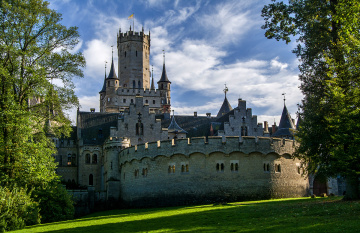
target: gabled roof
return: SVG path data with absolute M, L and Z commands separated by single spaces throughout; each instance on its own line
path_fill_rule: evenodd
M 225 95 L 225 97 L 224 101 L 217 115 L 218 118 L 224 115 L 232 110 L 233 110 L 233 109 L 227 99 Z
M 295 126 L 289 113 L 287 109 L 285 103 L 284 106 L 278 129 L 272 136 L 276 137 L 283 136 L 291 136 L 294 134 L 291 130 L 295 130 Z
M 107 78 L 108 79 L 118 79 L 118 78 L 115 72 L 113 59 L 112 58 L 112 62 L 109 74 Z
M 173 116 L 171 122 L 168 128 L 168 132 L 171 133 L 187 133 L 187 131 L 183 130 L 176 122 L 174 115 Z
M 163 68 L 161 78 L 158 82 L 158 83 L 161 82 L 165 82 L 172 83 L 168 80 L 165 67 L 165 61 L 163 64 Z

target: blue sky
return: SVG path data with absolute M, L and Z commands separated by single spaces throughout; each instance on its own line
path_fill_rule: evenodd
M 111 46 L 116 47 L 116 36 L 120 28 L 122 32 L 128 31 L 132 20 L 127 19 L 130 14 L 135 13 L 135 31 L 140 31 L 143 26 L 146 33 L 151 32 L 151 42 L 150 63 L 154 68 L 154 81 L 160 80 L 162 65 L 162 50 L 166 51 L 166 66 L 168 78 L 172 82 L 171 91 L 172 107 L 177 115 L 187 115 L 197 111 L 199 115 L 204 115 L 210 111 L 214 117 L 220 108 L 224 98 L 223 90 L 225 82 L 229 90 L 227 94 L 228 99 L 233 108 L 237 106 L 237 99 L 241 98 L 247 100 L 247 108 L 252 108 L 253 114 L 258 116 L 258 121 L 279 122 L 283 106 L 283 98 L 282 93 L 286 93 L 286 105 L 292 117 L 296 118 L 297 104 L 302 100 L 302 95 L 298 87 L 300 83 L 298 79 L 298 59 L 290 52 L 295 46 L 294 41 L 287 45 L 283 42 L 265 39 L 261 26 L 264 22 L 261 16 L 261 10 L 264 5 L 270 3 L 270 0 L 225 0 L 221 1 L 213 0 L 120 0 L 94 0 L 90 1 L 76 0 L 50 0 L 50 7 L 63 14 L 62 24 L 69 26 L 77 26 L 82 39 L 74 51 L 80 51 L 84 53 L 87 64 L 84 70 L 85 77 L 81 79 L 75 79 L 76 89 L 75 91 L 79 98 L 82 111 L 88 111 L 92 106 L 99 110 L 99 95 L 103 82 L 105 61 L 111 63 Z M 75 120 L 75 110 L 70 113 L 71 119 Z M 114 55 L 114 61 L 117 65 L 117 56 Z

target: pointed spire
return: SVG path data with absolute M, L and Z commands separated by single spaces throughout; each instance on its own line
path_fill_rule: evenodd
M 105 74 L 103 86 L 100 92 L 99 93 L 105 92 L 106 90 L 106 67 L 107 61 L 105 61 Z
M 283 93 L 284 97 L 284 105 L 281 117 L 279 124 L 278 129 L 273 135 L 275 137 L 289 137 L 293 136 L 294 133 L 290 130 L 295 130 L 296 128 L 290 114 L 289 113 L 285 104 L 285 93 Z
M 167 77 L 165 65 L 165 53 L 163 49 L 163 68 L 161 78 L 158 82 L 158 83 L 161 82 L 166 82 L 171 83 L 168 79 Z
M 112 61 L 110 70 L 109 75 L 107 78 L 108 79 L 118 79 L 118 78 L 115 72 L 113 58 L 113 49 L 112 52 Z M 111 46 L 112 48 L 114 47 L 112 46 Z
M 222 105 L 217 115 L 218 118 L 224 115 L 232 110 L 233 110 L 233 109 L 227 99 L 226 94 L 228 91 L 228 89 L 225 83 L 225 87 L 223 91 L 224 91 L 225 95 L 225 97 Z
M 154 80 L 153 75 L 153 65 L 152 67 L 152 77 L 151 86 L 151 90 L 155 90 Z
M 176 121 L 174 115 L 174 111 L 173 109 L 173 114 L 171 122 L 168 128 L 168 133 L 186 133 L 187 135 L 187 131 L 186 131 L 179 126 Z

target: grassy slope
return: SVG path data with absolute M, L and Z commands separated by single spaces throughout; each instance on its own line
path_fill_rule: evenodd
M 115 232 L 165 232 L 169 231 L 174 232 L 197 232 L 201 231 L 216 232 L 256 232 L 260 231 L 273 232 L 358 232 L 360 227 L 360 202 L 348 202 L 342 201 L 337 197 L 333 198 L 320 198 L 312 199 L 308 198 L 259 201 L 232 203 L 221 205 L 208 205 L 185 207 L 178 207 L 147 209 L 115 210 L 95 213 L 76 220 L 39 225 L 27 228 L 16 232 L 84 232 L 88 233 Z

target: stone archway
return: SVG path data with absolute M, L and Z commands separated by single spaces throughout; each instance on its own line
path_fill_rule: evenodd
M 320 196 L 321 194 L 326 193 L 328 196 L 327 189 L 327 182 L 325 178 L 318 176 L 316 176 L 313 182 L 313 194 L 317 195 L 315 196 Z

